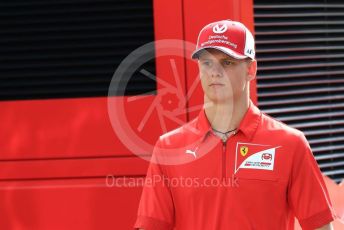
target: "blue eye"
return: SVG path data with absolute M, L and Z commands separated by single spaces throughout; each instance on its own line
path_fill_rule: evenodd
M 209 61 L 204 61 L 203 60 L 202 65 L 206 66 L 210 66 L 211 64 L 211 62 Z
M 226 60 L 222 63 L 224 63 L 224 65 L 229 66 L 234 64 L 234 63 L 228 60 Z

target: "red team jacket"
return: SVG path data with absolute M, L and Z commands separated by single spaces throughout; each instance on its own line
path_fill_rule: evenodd
M 175 229 L 180 230 L 265 229 L 293 229 L 294 216 L 298 219 L 303 229 L 312 229 L 323 226 L 333 220 L 332 210 L 327 191 L 319 169 L 306 139 L 301 132 L 271 118 L 263 113 L 251 102 L 249 108 L 240 124 L 238 131 L 225 142 L 214 134 L 203 109 L 195 119 L 181 127 L 160 137 L 155 147 L 150 165 L 147 172 L 146 181 L 142 194 L 138 212 L 138 216 L 134 227 L 149 230 L 160 230 Z

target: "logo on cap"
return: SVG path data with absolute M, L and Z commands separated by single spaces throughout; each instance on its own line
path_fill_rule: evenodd
M 246 52 L 251 55 L 252 55 L 253 51 L 252 49 L 248 49 Z
M 213 28 L 213 32 L 217 34 L 223 33 L 227 30 L 227 26 L 228 25 L 224 24 L 222 26 L 218 24 L 216 24 Z

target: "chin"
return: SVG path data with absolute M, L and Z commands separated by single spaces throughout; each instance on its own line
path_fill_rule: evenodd
M 232 105 L 233 101 L 233 97 L 214 97 L 210 98 L 210 101 L 214 103 L 215 104 L 226 104 L 231 103 Z

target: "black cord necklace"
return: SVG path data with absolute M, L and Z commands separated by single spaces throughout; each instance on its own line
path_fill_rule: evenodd
M 213 128 L 212 127 L 213 131 L 214 131 L 221 134 L 226 135 L 236 130 L 236 128 L 228 131 L 224 132 L 219 131 Z
M 219 131 L 213 128 L 211 129 L 216 133 L 214 134 L 218 136 L 223 140 L 221 141 L 226 142 L 227 140 L 231 135 L 231 133 L 235 132 L 234 133 L 234 135 L 237 129 L 235 127 L 235 129 L 224 132 Z

